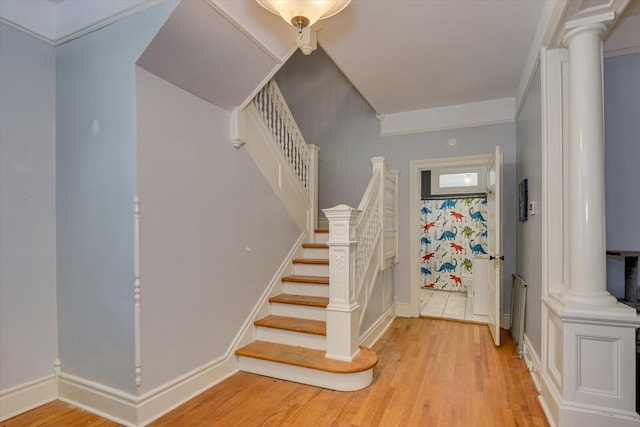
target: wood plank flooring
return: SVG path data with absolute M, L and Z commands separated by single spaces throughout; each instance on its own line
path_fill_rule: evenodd
M 155 427 L 176 426 L 450 426 L 548 426 L 537 398 L 537 393 L 523 361 L 512 357 L 517 351 L 507 332 L 503 330 L 504 346 L 495 349 L 486 326 L 435 319 L 410 319 L 398 318 L 373 348 L 378 355 L 379 362 L 374 369 L 373 385 L 358 392 L 337 392 L 241 372 L 220 383 L 151 424 Z M 31 426 L 112 426 L 116 425 L 59 402 L 54 402 L 2 423 L 2 427 Z

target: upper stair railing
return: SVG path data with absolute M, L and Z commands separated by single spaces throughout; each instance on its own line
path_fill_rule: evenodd
M 323 211 L 329 222 L 330 292 L 327 313 L 327 357 L 343 360 L 352 360 L 359 350 L 359 335 L 360 324 L 378 273 L 397 262 L 398 196 L 398 171 L 386 171 L 385 159 L 381 157 L 372 158 L 373 169 L 372 177 L 357 210 L 344 204 Z
M 245 109 L 235 114 L 236 130 L 234 145 L 239 146 L 244 144 L 259 168 L 263 173 L 274 190 L 279 196 L 301 230 L 307 232 L 308 240 L 313 239 L 313 232 L 317 225 L 317 176 L 318 146 L 306 143 L 276 82 L 272 79 L 262 88 Z

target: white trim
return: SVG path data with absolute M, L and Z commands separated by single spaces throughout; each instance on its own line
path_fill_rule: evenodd
M 0 391 L 0 422 L 57 399 L 58 395 L 58 389 L 55 375 L 52 374 L 36 380 L 31 381 Z
M 141 332 L 141 292 L 140 259 L 140 204 L 139 197 L 135 195 L 134 200 L 134 367 L 135 383 L 138 388 L 141 384 L 141 365 L 142 367 L 141 356 L 142 341 Z
M 396 303 L 396 315 L 402 317 L 420 317 L 420 287 L 416 285 L 420 281 L 419 272 L 419 246 L 418 239 L 411 238 L 411 230 L 419 230 L 419 225 L 418 205 L 420 198 L 421 171 L 433 168 L 443 169 L 453 167 L 462 167 L 485 166 L 493 156 L 491 155 L 478 155 L 474 156 L 469 156 L 422 160 L 415 160 L 410 162 L 410 173 L 409 177 L 410 185 L 409 202 L 410 210 L 410 252 L 409 256 L 410 260 L 410 303 Z
M 523 341 L 524 343 L 524 354 L 525 362 L 535 385 L 536 389 L 540 394 L 541 391 L 541 368 L 540 359 L 538 355 L 532 345 L 526 333 L 525 332 Z
M 446 195 L 457 194 L 483 193 L 486 188 L 486 167 L 482 166 L 477 166 L 473 167 L 448 168 L 444 169 L 436 168 L 431 169 L 431 194 L 435 195 L 448 194 Z M 472 186 L 456 186 L 442 187 L 440 184 L 440 177 L 443 175 L 449 175 L 452 174 L 476 174 L 477 178 L 477 184 Z
M 408 318 L 412 317 L 412 316 L 411 304 L 396 302 L 395 305 L 395 315 L 398 317 Z M 414 317 L 420 317 L 418 316 L 413 316 Z
M 362 334 L 360 341 L 360 345 L 367 347 L 372 347 L 386 331 L 394 320 L 396 316 L 396 304 L 391 304 L 390 306 L 382 315 L 367 331 Z
M 640 53 L 640 46 L 632 46 L 634 47 L 623 48 L 604 51 L 604 58 L 608 58 L 618 56 Z
M 543 7 L 534 36 L 533 36 L 522 73 L 517 87 L 515 99 L 516 105 L 515 119 L 517 120 L 523 106 L 528 90 L 540 61 L 540 48 L 546 35 L 550 30 L 550 28 L 555 28 L 554 16 L 557 6 L 557 2 L 546 1 Z
M 139 13 L 168 0 L 143 0 L 142 2 L 131 6 L 115 14 L 99 19 L 93 23 L 79 29 L 67 33 L 59 37 L 49 37 L 27 28 L 20 24 L 0 16 L 0 23 L 4 24 L 16 30 L 24 33 L 34 38 L 51 46 L 55 47 L 68 42 L 79 38 L 121 20 Z M 55 11 L 59 11 L 58 7 L 57 5 Z
M 500 321 L 500 327 L 503 329 L 510 330 L 511 320 L 510 314 L 508 314 L 502 313 Z
M 221 382 L 238 371 L 238 359 L 234 354 L 236 350 L 254 339 L 255 331 L 253 323 L 256 318 L 263 316 L 268 308 L 268 298 L 280 291 L 275 289 L 287 268 L 291 267 L 293 259 L 300 250 L 302 243 L 305 239 L 307 233 L 302 233 L 294 244 L 238 333 L 224 355 L 214 360 L 139 396 L 118 390 L 90 380 L 64 373 L 59 373 L 58 384 L 58 399 L 106 418 L 127 426 L 143 426 L 155 420 L 211 387 Z
M 293 259 L 300 253 L 302 244 L 306 238 L 306 233 L 302 233 L 298 238 L 281 264 L 271 279 L 268 285 L 240 330 L 234 339 L 226 355 L 231 355 L 239 348 L 253 341 L 256 335 L 256 329 L 254 326 L 254 321 L 267 315 L 269 311 L 269 298 L 281 292 L 280 289 L 276 289 L 277 286 L 282 284 L 281 279 L 287 272 L 292 272 L 293 266 Z
M 515 113 L 515 98 L 511 97 L 470 103 L 397 113 L 378 116 L 379 122 L 379 132 L 381 137 L 397 135 L 401 135 L 450 129 L 480 126 L 510 122 L 514 121 Z
M 137 400 L 136 396 L 83 378 L 61 372 L 58 376 L 58 399 L 62 401 L 118 423 L 128 426 L 137 426 L 137 414 L 136 412 Z
M 0 16 L 0 24 L 5 25 L 15 30 L 33 38 L 50 46 L 54 47 L 56 46 L 54 41 L 31 30 L 5 18 Z
M 195 369 L 189 373 L 173 381 L 143 395 L 138 403 L 137 410 L 138 425 L 143 426 L 157 419 L 213 386 L 223 381 L 232 375 L 238 372 L 238 365 L 237 358 L 231 353 L 200 368 Z

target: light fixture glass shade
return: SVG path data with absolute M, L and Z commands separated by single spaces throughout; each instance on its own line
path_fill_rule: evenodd
M 310 26 L 319 20 L 330 17 L 340 12 L 349 4 L 351 0 L 256 0 L 258 4 L 275 14 L 279 15 L 288 23 L 297 27 L 301 17 L 307 18 L 309 22 L 302 26 Z

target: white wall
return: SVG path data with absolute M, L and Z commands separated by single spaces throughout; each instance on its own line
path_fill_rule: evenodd
M 324 52 L 320 48 L 308 57 L 297 51 L 278 73 L 276 78 L 307 142 L 320 145 L 319 162 L 319 208 L 328 208 L 343 202 L 357 207 L 371 175 L 370 157 L 383 156 L 388 160 L 388 168 L 400 170 L 399 183 L 399 249 L 400 263 L 395 270 L 395 296 L 397 301 L 408 304 L 410 300 L 410 287 L 409 254 L 410 250 L 409 209 L 409 161 L 494 153 L 495 145 L 501 145 L 504 155 L 504 171 L 503 226 L 505 254 L 503 312 L 508 313 L 510 309 L 511 275 L 515 270 L 515 224 L 516 220 L 515 175 L 515 124 L 513 123 L 380 138 L 378 134 L 378 123 L 375 113 L 368 104 Z M 459 145 L 455 150 L 448 148 L 447 141 L 451 138 L 457 138 Z
M 640 90 L 640 53 L 606 58 L 604 62 L 605 141 L 605 157 L 606 225 L 607 241 L 606 246 L 608 250 L 623 250 L 640 251 Z M 607 257 L 607 274 L 608 290 L 618 297 L 624 297 L 624 262 L 623 258 Z
M 529 201 L 536 202 L 536 215 L 529 216 L 528 220 L 517 224 L 517 261 L 516 272 L 528 283 L 527 292 L 525 327 L 525 332 L 537 354 L 541 356 L 541 333 L 542 257 L 542 212 L 544 208 L 541 204 L 542 174 L 542 148 L 541 85 L 540 70 L 538 69 L 527 92 L 524 103 L 516 124 L 517 146 L 517 182 L 528 178 Z
M 56 186 L 58 315 L 59 353 L 63 372 L 74 375 L 125 391 L 135 392 L 134 355 L 133 220 L 133 203 L 136 192 L 136 147 L 135 62 L 175 7 L 175 2 L 163 2 L 158 5 L 56 48 Z
M 53 374 L 53 362 L 57 357 L 56 285 L 55 174 L 55 76 L 54 48 L 0 24 L 0 344 L 0 391 L 5 389 Z
M 138 106 L 138 191 L 141 207 L 141 239 L 143 384 L 139 392 L 145 392 L 225 355 L 235 337 L 300 234 L 298 228 L 245 149 L 234 149 L 230 141 L 230 115 L 223 110 L 169 83 L 138 67 L 136 74 L 136 90 Z

